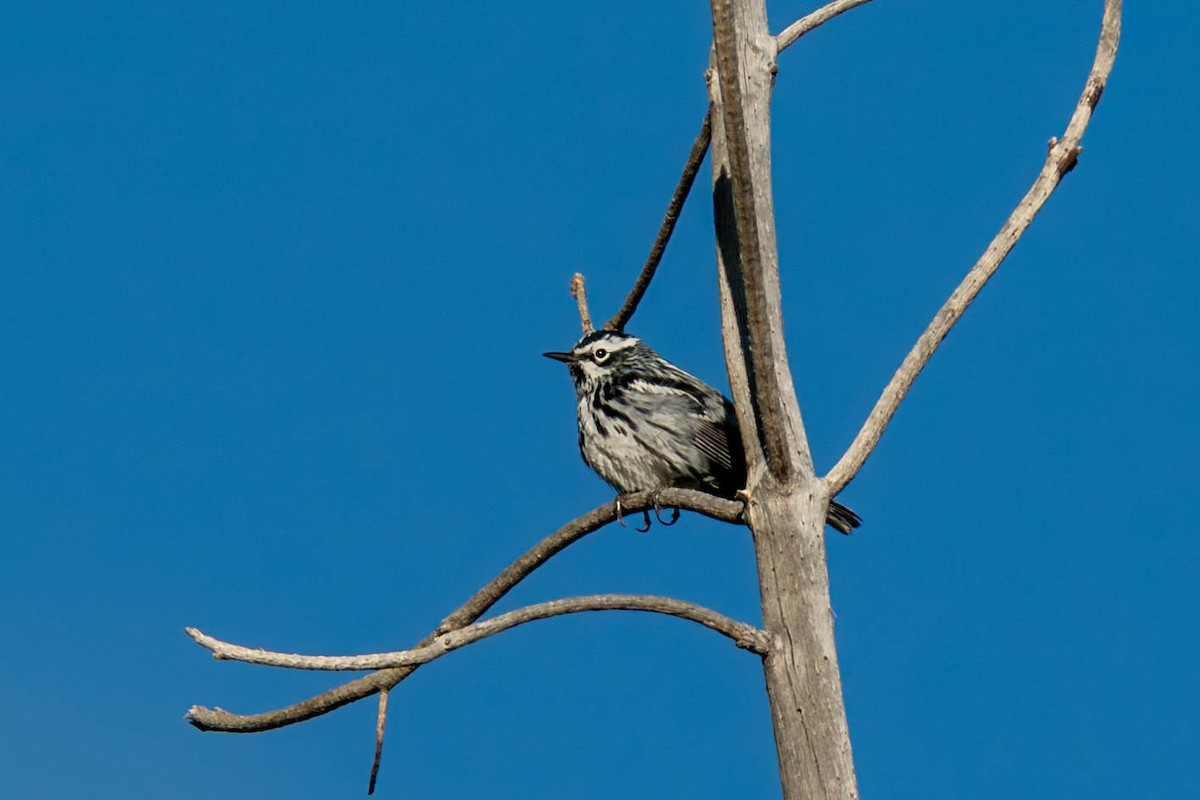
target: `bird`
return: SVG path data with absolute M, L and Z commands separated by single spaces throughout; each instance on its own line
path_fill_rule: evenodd
M 567 364 L 576 392 L 579 449 L 586 464 L 619 493 L 657 491 L 667 488 L 697 489 L 732 500 L 746 485 L 747 471 L 739 428 L 732 402 L 718 390 L 662 358 L 639 338 L 620 330 L 602 329 L 586 334 L 568 351 L 545 352 L 543 356 Z M 842 504 L 832 500 L 826 522 L 846 535 L 862 523 L 858 515 Z

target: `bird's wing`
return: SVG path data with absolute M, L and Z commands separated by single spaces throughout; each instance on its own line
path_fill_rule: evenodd
M 715 422 L 707 418 L 702 418 L 697 424 L 693 438 L 699 450 L 707 456 L 724 471 L 731 471 L 733 467 L 733 458 L 728 429 L 723 420 L 719 422 Z
M 630 385 L 631 395 L 648 398 L 642 410 L 652 423 L 668 430 L 678 425 L 678 418 L 683 415 L 688 418 L 692 441 L 700 451 L 713 462 L 713 466 L 727 473 L 735 468 L 734 446 L 740 446 L 740 442 L 730 442 L 730 430 L 737 437 L 736 419 L 728 402 L 720 393 L 681 370 L 675 380 L 635 381 Z

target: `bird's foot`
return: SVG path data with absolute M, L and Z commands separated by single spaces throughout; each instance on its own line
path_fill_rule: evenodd
M 662 490 L 657 490 L 652 494 L 655 516 L 662 525 L 668 527 L 675 524 L 678 520 L 680 516 L 680 509 L 676 507 L 671 508 L 672 513 L 669 521 L 663 519 L 661 513 L 662 509 L 659 503 L 659 492 Z
M 655 516 L 662 525 L 667 526 L 675 524 L 681 514 L 678 508 L 672 508 L 669 520 L 662 517 L 662 507 L 657 502 L 657 490 L 653 496 L 653 508 Z M 629 527 L 624 520 L 624 507 L 622 501 L 623 495 L 618 495 L 614 502 L 614 509 L 617 523 L 622 527 Z M 649 510 L 644 510 L 642 524 L 634 529 L 640 533 L 648 532 L 652 524 Z

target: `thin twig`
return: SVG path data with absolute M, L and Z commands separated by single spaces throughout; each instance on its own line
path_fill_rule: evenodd
M 982 288 L 995 272 L 1065 175 L 1074 167 L 1081 151 L 1080 142 L 1105 86 L 1116 56 L 1121 26 L 1121 0 L 1107 0 L 1095 59 L 1081 96 L 1061 141 L 1052 137 L 1046 160 L 1037 178 L 979 259 L 922 333 L 888 384 L 847 451 L 825 478 L 830 495 L 835 495 L 853 479 L 877 445 L 883 433 L 906 394 L 941 342 Z
M 776 36 L 777 51 L 781 51 L 788 47 L 804 35 L 833 18 L 847 11 L 870 2 L 870 0 L 836 0 L 819 9 L 805 16 L 786 28 Z
M 641 272 L 620 309 L 605 325 L 605 329 L 622 331 L 635 312 L 653 278 L 707 152 L 711 139 L 711 114 L 712 108 L 711 103 L 705 114 L 703 123 L 690 152 L 653 244 Z
M 258 714 L 240 715 L 217 708 L 193 706 L 184 718 L 200 730 L 245 733 L 266 731 L 314 718 L 398 684 L 417 668 L 410 666 L 374 672 L 282 709 Z M 417 643 L 416 648 L 434 643 L 436 637 L 473 623 L 512 588 L 553 556 L 574 542 L 616 520 L 615 503 L 606 503 L 569 523 L 541 541 L 515 561 L 442 622 L 435 631 Z M 634 513 L 656 507 L 674 507 L 697 512 L 718 520 L 741 523 L 744 504 L 691 490 L 670 489 L 659 492 L 642 492 L 624 495 L 621 500 L 624 513 Z
M 212 652 L 215 658 L 289 669 L 340 671 L 373 670 L 423 665 L 460 648 L 526 623 L 558 616 L 591 611 L 622 610 L 664 614 L 695 622 L 727 636 L 745 649 L 765 654 L 765 633 L 747 624 L 739 622 L 708 608 L 673 598 L 642 595 L 606 594 L 557 599 L 520 608 L 441 635 L 432 644 L 408 650 L 351 656 L 330 656 L 290 654 L 240 646 L 222 641 L 191 628 L 186 631 L 196 642 Z
M 374 792 L 381 760 L 386 725 L 389 689 L 380 689 L 379 696 L 376 727 L 376 738 L 374 754 L 369 778 L 368 795 L 372 795 Z
M 572 278 L 570 286 L 572 295 L 577 303 L 583 333 L 585 337 L 595 331 L 589 311 L 586 292 L 585 277 L 580 273 L 575 273 Z

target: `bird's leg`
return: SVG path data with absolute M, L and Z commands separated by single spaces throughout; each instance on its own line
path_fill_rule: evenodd
M 651 526 L 651 523 L 649 510 L 643 511 L 644 519 L 644 527 L 635 528 L 636 532 L 643 533 L 648 532 Z

